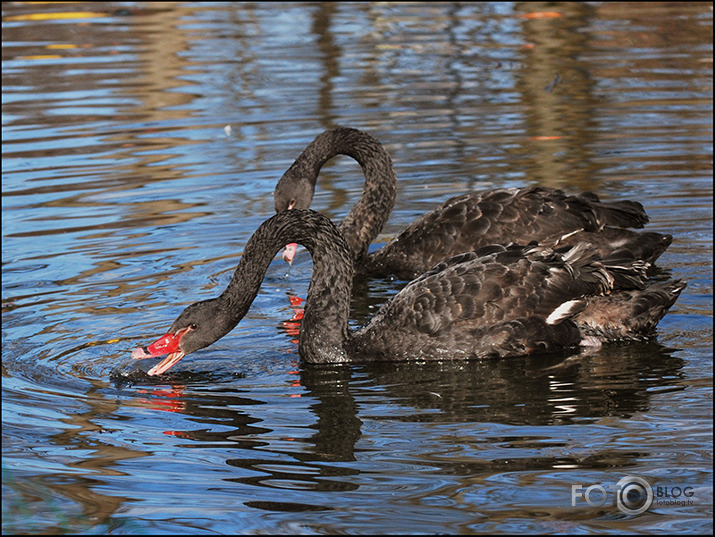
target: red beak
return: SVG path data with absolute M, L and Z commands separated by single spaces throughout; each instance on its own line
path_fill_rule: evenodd
M 282 255 L 284 261 L 292 265 L 293 260 L 297 250 L 297 243 L 291 243 L 286 245 L 285 249 Z
M 175 334 L 169 333 L 166 334 L 150 345 L 144 348 L 140 347 L 133 350 L 131 356 L 135 359 L 142 359 L 155 357 L 169 354 L 169 356 L 147 372 L 150 376 L 162 374 L 172 367 L 184 357 L 185 353 L 181 350 L 179 345 L 182 337 L 192 329 L 186 328 L 176 332 Z

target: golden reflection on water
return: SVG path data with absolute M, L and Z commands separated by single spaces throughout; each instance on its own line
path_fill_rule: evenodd
M 590 475 L 678 467 L 679 478 L 713 480 L 705 439 L 692 431 L 710 431 L 712 373 L 699 365 L 712 349 L 712 12 L 711 3 L 563 3 L 559 4 L 451 3 L 169 4 L 91 5 L 8 3 L 3 4 L 3 389 L 4 417 L 4 532 L 116 531 L 178 531 L 200 520 L 209 531 L 225 532 L 296 529 L 274 517 L 282 512 L 314 529 L 392 528 L 440 533 L 487 532 L 517 516 L 519 531 L 653 531 L 648 519 L 613 522 L 613 511 L 573 511 L 559 499 L 574 470 Z M 550 364 L 394 364 L 323 370 L 299 367 L 290 331 L 287 280 L 271 274 L 251 326 L 213 350 L 193 358 L 187 371 L 160 384 L 111 384 L 110 372 L 127 361 L 130 342 L 171 320 L 175 306 L 214 294 L 223 284 L 250 233 L 271 213 L 274 182 L 317 132 L 339 124 L 366 128 L 382 141 L 393 156 L 399 180 L 398 202 L 383 239 L 455 192 L 497 186 L 540 184 L 644 200 L 656 228 L 677 236 L 664 262 L 690 286 L 663 325 L 658 342 Z M 353 162 L 339 159 L 324 168 L 316 197 L 318 208 L 339 219 L 361 191 L 362 174 Z M 366 285 L 366 304 L 355 306 L 362 318 L 393 292 L 389 283 Z M 658 524 L 681 527 L 679 514 L 662 512 Z M 294 267 L 294 273 L 306 286 L 310 270 Z M 685 514 L 698 521 L 704 509 Z

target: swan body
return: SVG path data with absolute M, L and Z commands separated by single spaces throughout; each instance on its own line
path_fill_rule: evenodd
M 558 189 L 541 187 L 503 188 L 454 196 L 435 209 L 421 216 L 379 250 L 368 254 L 368 247 L 381 231 L 394 205 L 397 181 L 391 158 L 379 141 L 363 131 L 344 126 L 322 132 L 307 147 L 280 179 L 274 191 L 274 201 L 276 213 L 293 208 L 308 208 L 312 201 L 319 171 L 328 160 L 340 154 L 354 158 L 362 168 L 366 179 L 361 197 L 339 226 L 346 239 L 359 272 L 382 277 L 392 275 L 408 280 L 417 277 L 444 259 L 491 244 L 527 243 L 534 241 L 552 248 L 588 242 L 606 256 L 620 249 L 632 250 L 635 257 L 652 263 L 670 244 L 672 236 L 650 232 L 635 232 L 649 221 L 641 203 L 632 201 L 602 202 L 595 194 L 587 192 L 576 196 L 566 194 Z
M 598 251 L 585 243 L 559 251 L 539 245 L 519 246 L 492 245 L 446 259 L 407 285 L 382 308 L 367 325 L 353 332 L 347 327 L 353 274 L 352 252 L 342 233 L 329 219 L 311 210 L 296 209 L 276 214 L 261 225 L 248 242 L 231 281 L 220 296 L 192 304 L 182 312 L 165 335 L 151 345 L 133 350 L 132 357 L 141 358 L 170 355 L 147 373 L 152 376 L 165 372 L 185 355 L 208 346 L 231 331 L 246 314 L 276 253 L 286 244 L 294 241 L 306 247 L 313 258 L 313 273 L 307 295 L 299 339 L 299 355 L 307 363 L 340 363 L 379 360 L 434 360 L 500 358 L 533 353 L 557 351 L 612 338 L 615 332 L 601 321 L 595 310 L 583 323 L 578 316 L 589 312 L 590 299 L 604 300 L 600 308 L 608 308 L 609 295 L 617 297 L 620 287 L 628 287 L 628 302 L 637 302 L 649 288 L 643 276 L 647 262 L 609 263 L 600 260 Z M 640 319 L 627 319 L 634 324 L 624 329 L 626 319 L 608 318 L 608 322 L 619 328 L 619 339 L 647 336 L 674 301 L 685 285 L 675 281 L 670 289 L 658 289 L 656 301 Z

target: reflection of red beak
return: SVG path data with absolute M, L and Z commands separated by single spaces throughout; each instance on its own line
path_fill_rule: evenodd
M 284 261 L 292 265 L 292 262 L 297 250 L 297 243 L 291 243 L 286 245 L 285 249 L 282 255 Z
M 192 329 L 190 327 L 178 331 L 174 334 L 170 333 L 166 334 L 150 345 L 144 348 L 140 347 L 133 350 L 131 356 L 135 359 L 142 359 L 155 357 L 169 354 L 169 356 L 147 372 L 149 376 L 159 375 L 165 372 L 181 360 L 186 355 L 180 348 L 179 344 L 182 337 Z

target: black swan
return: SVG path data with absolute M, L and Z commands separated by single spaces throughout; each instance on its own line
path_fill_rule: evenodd
M 306 148 L 279 180 L 274 191 L 275 211 L 280 212 L 293 208 L 308 208 L 312 201 L 319 171 L 328 160 L 339 154 L 350 156 L 360 164 L 366 177 L 362 196 L 339 226 L 350 247 L 357 271 L 376 277 L 393 275 L 406 280 L 413 279 L 446 258 L 490 244 L 527 243 L 535 240 L 544 246 L 554 247 L 589 242 L 600 250 L 602 255 L 608 255 L 619 249 L 631 250 L 635 257 L 652 263 L 671 244 L 672 236 L 651 232 L 638 232 L 625 228 L 642 228 L 649 220 L 641 204 L 633 201 L 602 202 L 594 193 L 586 192 L 574 197 L 554 188 L 536 187 L 498 189 L 452 197 L 436 209 L 420 217 L 379 250 L 368 254 L 368 247 L 377 236 L 390 215 L 395 201 L 397 181 L 390 156 L 376 138 L 362 131 L 344 126 L 322 132 Z M 295 251 L 295 246 L 291 244 L 283 258 L 291 261 Z
M 208 346 L 230 332 L 245 315 L 258 292 L 270 262 L 286 243 L 296 242 L 306 247 L 313 257 L 313 270 L 299 337 L 299 355 L 306 363 L 341 363 L 375 360 L 435 360 L 503 357 L 573 348 L 580 344 L 599 345 L 601 340 L 636 339 L 649 335 L 685 286 L 679 282 L 645 285 L 643 272 L 648 263 L 614 264 L 599 261 L 597 251 L 585 243 L 559 252 L 543 246 L 488 246 L 447 259 L 407 285 L 382 308 L 367 325 L 351 333 L 347 325 L 354 266 L 349 248 L 339 229 L 327 218 L 311 210 L 296 209 L 279 213 L 263 223 L 248 241 L 231 281 L 219 297 L 191 304 L 177 317 L 166 335 L 147 347 L 133 350 L 133 359 L 170 355 L 148 371 L 149 375 L 162 374 L 189 353 Z M 589 297 L 618 302 L 619 287 L 630 288 L 628 298 L 616 307 L 610 303 L 601 304 L 607 311 L 589 309 Z

